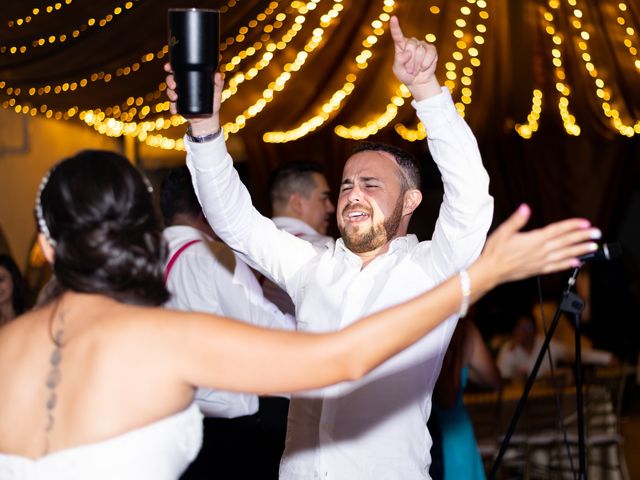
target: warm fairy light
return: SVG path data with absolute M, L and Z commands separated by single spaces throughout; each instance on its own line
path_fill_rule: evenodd
M 10 53 L 11 54 L 23 54 L 30 48 L 35 48 L 40 47 L 46 44 L 53 44 L 57 42 L 62 43 L 70 36 L 77 37 L 82 33 L 86 32 L 96 26 L 96 20 L 90 17 L 85 23 L 69 34 L 51 35 L 32 40 L 29 46 L 25 44 L 21 45 L 15 45 L 11 46 L 5 45 L 0 46 L 0 54 Z M 128 11 L 132 8 L 134 3 L 140 0 L 131 0 L 126 2 L 123 6 L 119 6 L 114 8 L 113 12 L 116 16 L 123 13 L 123 8 Z M 105 26 L 114 19 L 114 15 L 108 14 L 97 22 L 100 27 Z M 62 4 L 59 2 L 44 8 L 47 13 L 61 9 Z
M 452 59 L 444 64 L 446 70 L 444 84 L 453 94 L 461 84 L 461 92 L 460 99 L 455 104 L 456 108 L 460 115 L 464 118 L 467 106 L 471 104 L 473 96 L 472 81 L 475 69 L 480 66 L 479 49 L 485 42 L 484 36 L 487 31 L 486 24 L 479 22 L 474 26 L 471 17 L 472 10 L 468 5 L 464 5 L 459 8 L 460 15 L 455 21 L 456 29 L 452 32 L 456 40 L 455 44 L 457 49 L 452 52 Z M 412 129 L 402 124 L 395 125 L 395 131 L 404 139 L 410 141 L 422 140 L 427 136 L 423 125 L 419 123 L 416 128 Z M 490 17 L 486 9 L 486 2 L 480 0 L 467 2 L 475 6 L 479 18 L 484 21 Z M 468 65 L 463 63 L 466 57 L 468 61 Z
M 290 2 L 274 1 L 262 3 L 265 7 L 221 43 L 221 52 L 234 44 L 246 42 L 221 68 L 228 74 L 227 88 L 223 94 L 223 101 L 237 93 L 242 85 L 265 74 L 267 69 L 302 31 L 308 32 L 307 41 L 298 52 L 291 52 L 293 60 L 283 66 L 279 74 L 263 88 L 262 95 L 232 121 L 223 126 L 225 137 L 237 132 L 265 108 L 303 66 L 326 38 L 326 30 L 333 25 L 343 9 L 343 0 L 334 0 L 332 7 L 324 14 L 313 14 L 319 21 L 315 27 L 307 25 L 307 15 L 321 6 L 321 0 L 295 1 Z M 104 83 L 139 72 L 144 65 L 167 57 L 169 48 L 165 45 L 160 51 L 146 53 L 135 63 L 119 67 L 111 71 L 97 71 L 80 78 L 72 78 L 46 85 L 14 85 L 0 80 L 0 88 L 9 96 L 0 106 L 22 114 L 60 120 L 79 118 L 100 133 L 109 136 L 132 136 L 152 147 L 184 150 L 182 139 L 171 139 L 161 133 L 166 129 L 184 124 L 184 117 L 169 114 L 169 101 L 160 101 L 166 86 L 163 81 L 155 91 L 136 97 L 129 97 L 119 105 L 80 111 L 77 105 L 57 111 L 45 103 L 36 107 L 32 103 L 33 98 L 74 92 L 97 82 Z M 576 51 L 588 76 L 593 79 L 595 94 L 601 104 L 603 112 L 617 131 L 628 137 L 640 132 L 640 122 L 626 123 L 614 100 L 615 94 L 605 83 L 606 73 L 598 65 L 589 44 L 594 34 L 587 10 L 580 7 L 579 0 L 549 0 L 542 12 L 544 29 L 553 44 L 550 49 L 558 100 L 558 107 L 567 134 L 580 135 L 580 129 L 569 109 L 571 90 L 563 64 L 564 38 L 556 32 L 554 10 L 558 10 L 563 2 L 569 6 L 567 24 L 575 33 Z M 473 98 L 473 81 L 475 69 L 480 66 L 480 50 L 485 43 L 488 14 L 485 0 L 466 0 L 461 6 L 451 32 L 455 40 L 455 49 L 445 67 L 445 85 L 457 94 L 456 108 L 463 117 Z M 268 142 L 286 142 L 298 139 L 323 125 L 344 105 L 345 101 L 355 90 L 360 73 L 367 68 L 380 47 L 380 37 L 385 31 L 396 4 L 393 0 L 383 0 L 382 12 L 371 24 L 361 43 L 362 47 L 347 70 L 342 86 L 320 105 L 316 113 L 291 130 L 268 132 L 262 138 Z M 90 18 L 81 26 L 69 32 L 46 35 L 20 44 L 0 46 L 0 54 L 21 54 L 30 49 L 76 39 L 91 29 L 105 27 L 118 15 L 132 9 L 137 0 L 130 0 L 115 8 L 102 18 Z M 400 85 L 383 110 L 363 125 L 337 126 L 334 133 L 345 138 L 365 138 L 376 133 L 391 123 L 410 95 L 406 86 Z M 640 72 L 638 32 L 629 15 L 628 0 L 620 0 L 610 19 L 621 31 L 612 40 L 623 44 L 631 57 L 632 65 Z M 514 127 L 522 138 L 530 138 L 538 130 L 542 106 L 542 92 L 537 88 L 533 90 L 531 110 L 525 121 Z M 38 8 L 7 23 L 9 28 L 19 28 L 71 4 L 73 0 L 62 0 Z M 410 142 L 426 138 L 424 126 L 419 122 L 414 130 L 401 124 L 394 126 L 396 132 Z M 238 0 L 230 0 L 220 9 L 223 13 L 238 4 Z M 440 7 L 430 6 L 426 14 L 437 15 L 442 14 Z M 427 33 L 424 38 L 432 44 L 437 40 L 435 33 Z M 258 29 L 258 40 L 247 41 L 250 32 Z M 145 121 L 148 115 L 159 115 L 154 121 Z
M 620 12 L 617 21 L 618 24 L 624 32 L 624 38 L 623 43 L 634 60 L 634 65 L 640 74 L 640 59 L 638 56 L 639 44 L 640 44 L 636 30 L 632 26 L 625 27 L 626 22 L 624 16 L 628 12 L 628 8 L 625 2 L 621 1 L 617 6 Z
M 475 44 L 480 47 L 485 42 L 484 35 L 487 29 L 485 23 L 479 23 L 474 27 L 478 33 L 474 35 L 468 27 L 468 31 L 454 30 L 454 36 L 459 39 L 468 38 L 468 41 L 459 40 L 456 42 L 457 50 L 452 53 L 452 61 L 448 63 L 449 67 L 446 76 L 445 86 L 453 93 L 459 84 L 455 81 L 459 79 L 459 83 L 469 88 L 472 83 L 473 67 L 478 67 L 481 63 L 478 58 L 479 54 L 478 48 L 471 45 Z M 468 95 L 463 95 L 456 105 L 458 112 L 464 117 L 466 108 L 471 102 L 473 91 L 470 88 Z M 462 62 L 465 57 L 465 52 L 469 58 L 469 63 L 472 67 L 462 67 L 470 69 L 463 75 L 458 75 L 456 71 L 458 68 L 458 62 Z M 487 5 L 483 2 L 475 2 L 478 9 L 478 16 L 485 21 L 489 15 L 484 9 Z M 464 16 L 469 16 L 472 10 L 466 6 L 460 7 L 460 14 Z M 466 26 L 470 23 L 460 16 L 455 22 L 458 27 L 462 26 Z
M 268 132 L 263 135 L 263 140 L 268 143 L 284 143 L 298 139 L 315 130 L 322 125 L 331 117 L 332 113 L 340 109 L 344 99 L 350 95 L 355 89 L 355 84 L 357 80 L 357 74 L 350 73 L 345 76 L 345 81 L 340 89 L 336 90 L 331 96 L 328 101 L 321 105 L 317 114 L 304 121 L 296 127 L 287 131 L 274 131 Z M 376 20 L 372 21 L 373 34 L 378 37 L 383 34 L 390 18 L 388 14 L 392 12 L 395 5 L 394 0 L 384 0 L 383 11 Z M 366 40 L 370 34 L 365 34 L 367 35 L 362 43 L 365 48 L 355 57 L 354 61 L 355 65 L 358 69 L 363 70 L 369 66 L 367 60 L 374 54 L 365 46 Z
M 270 82 L 267 87 L 263 92 L 262 97 L 245 109 L 242 114 L 238 115 L 234 121 L 226 123 L 223 127 L 226 135 L 237 133 L 241 129 L 246 125 L 247 120 L 256 116 L 264 109 L 267 104 L 272 101 L 276 93 L 282 91 L 287 83 L 292 77 L 292 72 L 298 72 L 305 63 L 308 58 L 310 53 L 314 52 L 320 45 L 326 28 L 318 27 L 312 30 L 312 35 L 303 48 L 297 52 L 293 61 L 284 65 L 283 70 L 274 81 Z M 330 24 L 337 18 L 342 10 L 342 0 L 335 0 L 328 14 L 331 19 Z M 305 5 L 306 10 L 314 10 L 316 5 L 320 0 L 313 0 Z M 230 93 L 223 91 L 222 95 L 223 101 L 235 92 L 228 89 Z M 303 23 L 306 18 L 302 15 L 296 18 L 296 23 Z M 244 82 L 244 73 L 242 76 L 235 77 L 237 82 L 241 77 Z
M 256 42 L 251 46 L 242 50 L 232 57 L 226 64 L 222 64 L 220 70 L 224 72 L 232 72 L 240 65 L 242 61 L 253 56 L 265 47 L 266 43 L 270 41 L 272 32 L 282 27 L 282 22 L 277 20 L 264 26 L 265 38 L 260 41 Z M 264 11 L 258 14 L 255 18 L 248 22 L 246 26 L 242 26 L 238 31 L 240 35 L 248 32 L 248 28 L 254 29 L 258 27 L 258 24 L 266 21 L 270 15 L 274 14 L 278 6 L 279 2 L 271 2 Z M 224 51 L 235 42 L 235 38 L 232 36 L 221 42 L 220 51 Z M 291 11 L 301 9 L 300 2 L 292 2 L 291 7 Z M 278 28 L 273 27 L 278 22 Z
M 61 0 L 61 1 L 50 4 L 42 8 L 33 8 L 31 12 L 25 16 L 13 20 L 9 20 L 7 23 L 8 28 L 16 27 L 20 27 L 29 23 L 37 16 L 43 13 L 51 13 L 60 10 L 63 6 L 71 4 L 73 0 L 64 0 L 64 2 Z
M 555 18 L 552 12 L 550 12 L 543 7 L 542 23 L 546 25 L 545 32 L 551 37 L 552 41 L 558 48 L 552 48 L 551 53 L 553 58 L 554 72 L 556 80 L 556 90 L 560 93 L 560 98 L 558 102 L 558 107 L 565 131 L 570 135 L 578 136 L 582 130 L 576 122 L 575 116 L 569 111 L 569 97 L 571 92 L 568 86 L 564 82 L 566 75 L 563 67 L 562 56 L 562 48 L 564 41 L 563 37 L 556 33 L 555 27 L 552 23 Z M 560 8 L 556 1 L 550 1 L 549 6 L 555 9 Z M 531 138 L 522 135 L 520 131 L 517 132 L 525 138 Z
M 238 88 L 240 84 L 253 79 L 264 69 L 268 67 L 274 57 L 274 50 L 284 50 L 302 28 L 306 20 L 306 15 L 300 14 L 295 17 L 294 22 L 290 29 L 283 35 L 282 40 L 274 43 L 268 43 L 265 50 L 267 50 L 257 62 L 245 72 L 239 72 L 232 77 L 228 82 L 228 86 L 223 90 L 222 97 L 223 102 L 238 92 Z M 296 58 L 314 50 L 321 39 L 323 35 L 317 35 L 318 31 L 314 31 L 315 42 L 313 38 L 311 44 L 306 46 L 307 52 L 298 52 Z M 239 54 L 231 59 L 222 69 L 229 72 L 234 70 L 240 63 L 241 59 Z M 336 6 L 340 6 L 338 12 L 342 9 L 341 0 L 334 1 L 334 6 L 329 12 L 333 12 Z M 308 10 L 307 4 L 301 4 L 297 13 Z M 286 68 L 289 69 L 293 68 L 298 69 L 301 65 L 296 65 L 294 61 L 294 64 L 287 64 Z M 286 14 L 282 13 L 275 18 L 282 20 L 286 18 Z M 310 3 L 315 4 L 321 0 L 312 0 Z M 324 32 L 321 28 L 319 32 Z
M 620 109 L 611 98 L 612 93 L 611 89 L 607 87 L 603 78 L 599 75 L 598 71 L 593 62 L 592 56 L 589 52 L 589 36 L 586 31 L 574 24 L 572 24 L 582 40 L 579 46 L 583 52 L 580 57 L 589 76 L 593 78 L 594 82 L 596 95 L 601 101 L 601 105 L 604 115 L 609 118 L 612 125 L 621 135 L 631 137 L 640 132 L 640 120 L 630 123 L 625 123 L 621 117 Z M 618 21 L 619 25 L 624 25 L 624 19 L 619 16 Z M 582 11 L 576 8 L 573 12 L 574 16 L 578 16 L 575 14 Z M 577 2 L 574 0 L 574 6 Z M 623 20 L 622 24 L 619 19 Z
M 538 129 L 538 123 L 542 109 L 542 103 L 543 95 L 542 91 L 534 88 L 532 98 L 532 105 L 531 110 L 527 117 L 527 124 L 516 124 L 515 127 L 516 132 L 522 137 L 529 140 Z
M 399 136 L 408 141 L 412 142 L 424 140 L 427 136 L 426 130 L 423 124 L 419 122 L 417 125 L 416 129 L 411 129 L 402 124 L 398 124 L 394 126 L 395 131 Z
M 339 124 L 334 130 L 337 135 L 343 138 L 360 140 L 375 134 L 380 130 L 387 126 L 396 116 L 399 108 L 406 103 L 404 99 L 410 97 L 411 95 L 408 89 L 404 84 L 400 84 L 391 98 L 385 109 L 384 113 L 380 114 L 374 119 L 370 121 L 364 126 L 355 126 L 347 127 Z
M 156 53 L 148 53 L 142 56 L 140 61 L 124 67 L 120 67 L 112 72 L 105 72 L 103 71 L 91 73 L 88 77 L 73 81 L 68 85 L 77 85 L 70 88 L 73 90 L 86 87 L 89 83 L 93 83 L 101 81 L 108 83 L 114 76 L 119 77 L 126 76 L 138 71 L 142 65 L 151 61 L 155 58 L 162 59 L 168 52 L 168 47 L 166 46 L 161 50 Z M 52 92 L 55 94 L 60 94 L 69 88 L 64 86 L 66 82 L 62 84 L 56 84 L 43 85 L 37 88 L 33 87 L 24 87 L 30 91 L 30 95 L 36 95 L 40 96 L 47 95 Z M 5 82 L 0 82 L 0 90 L 5 88 Z M 9 86 L 6 93 L 11 94 Z

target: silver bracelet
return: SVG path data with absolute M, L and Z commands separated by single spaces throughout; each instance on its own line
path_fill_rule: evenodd
M 468 311 L 470 304 L 471 289 L 471 285 L 470 278 L 466 270 L 462 269 L 459 273 L 462 294 L 462 298 L 459 313 L 459 317 L 461 318 L 465 317 Z
M 197 136 L 193 135 L 192 130 L 190 125 L 187 129 L 186 134 L 187 138 L 192 142 L 197 143 L 204 143 L 212 141 L 218 138 L 221 134 L 223 130 L 220 128 L 215 132 L 201 136 Z

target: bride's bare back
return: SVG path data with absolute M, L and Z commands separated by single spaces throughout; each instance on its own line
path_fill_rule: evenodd
M 47 450 L 51 452 L 113 437 L 137 427 L 146 425 L 183 409 L 191 402 L 193 391 L 191 386 L 177 380 L 171 366 L 166 364 L 168 356 L 162 354 L 154 344 L 158 337 L 158 320 L 149 318 L 152 309 L 127 306 L 98 295 L 65 295 L 58 309 L 55 303 L 23 316 L 0 329 L 0 409 L 0 451 L 37 459 Z M 50 335 L 62 315 L 64 320 L 59 383 L 54 389 L 47 388 L 47 379 L 52 369 L 51 357 L 55 347 Z M 50 410 L 53 422 L 47 435 L 47 425 L 51 422 L 47 405 L 53 391 L 56 398 L 54 407 Z

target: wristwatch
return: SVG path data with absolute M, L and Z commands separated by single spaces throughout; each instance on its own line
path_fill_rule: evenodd
M 191 125 L 187 129 L 186 134 L 187 138 L 192 142 L 197 143 L 204 143 L 209 142 L 214 140 L 220 136 L 222 132 L 222 128 L 219 128 L 216 132 L 208 134 L 201 136 L 196 136 L 192 134 Z

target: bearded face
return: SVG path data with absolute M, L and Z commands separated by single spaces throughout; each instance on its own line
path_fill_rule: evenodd
M 349 250 L 358 255 L 370 256 L 384 250 L 385 246 L 397 236 L 406 234 L 407 221 L 415 207 L 411 202 L 418 200 L 415 189 L 406 189 L 402 172 L 394 157 L 386 151 L 359 151 L 351 156 L 345 165 L 337 205 L 337 222 L 344 244 Z
M 360 204 L 351 204 L 346 207 L 343 212 L 344 217 L 357 219 L 368 217 L 372 221 L 360 224 L 357 222 L 352 223 L 353 228 L 349 228 L 345 225 L 340 226 L 340 232 L 346 247 L 354 253 L 358 254 L 373 251 L 378 249 L 394 238 L 398 231 L 402 216 L 403 206 L 403 199 L 401 195 L 397 200 L 393 211 L 389 217 L 380 221 L 376 221 L 372 209 Z

